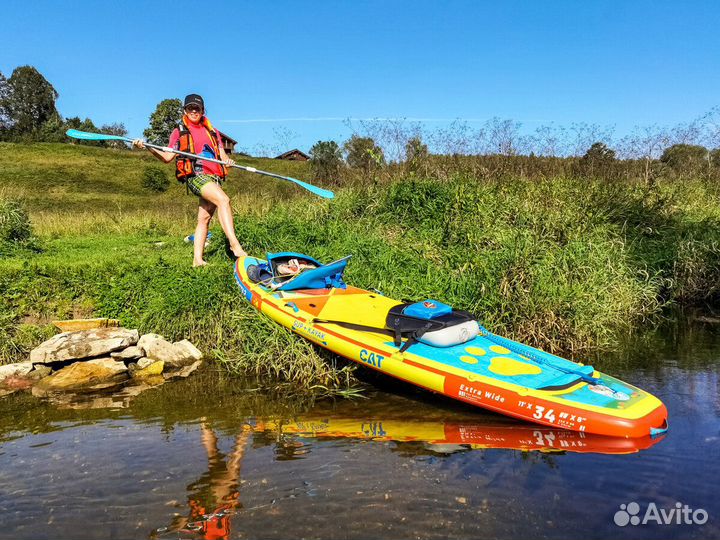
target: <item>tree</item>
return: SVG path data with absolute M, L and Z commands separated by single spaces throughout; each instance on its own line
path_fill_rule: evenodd
M 611 149 L 603 142 L 594 142 L 583 156 L 582 159 L 592 163 L 600 163 L 600 164 L 614 161 L 616 159 L 616 155 L 615 151 Z
M 643 174 L 645 183 L 648 187 L 654 184 L 656 173 L 653 163 L 659 156 L 661 152 L 669 143 L 670 137 L 665 129 L 652 124 L 652 126 L 636 127 L 631 134 L 623 138 L 620 142 L 621 148 L 624 148 L 623 154 L 627 157 L 644 161 L 644 172 Z
M 612 166 L 616 161 L 616 155 L 615 151 L 602 142 L 595 142 L 587 150 L 574 167 L 576 173 L 580 175 L 601 176 L 608 178 L 612 177 L 616 171 Z
M 336 177 L 339 173 L 343 166 L 342 154 L 339 145 L 334 141 L 318 141 L 310 150 L 310 154 L 311 158 L 310 163 L 315 179 L 330 179 Z
M 155 111 L 151 115 L 149 119 L 149 127 L 144 130 L 144 136 L 149 142 L 163 145 L 167 143 L 173 130 L 180 124 L 183 116 L 183 109 L 181 99 L 174 98 L 172 99 L 165 99 L 158 104 Z
M 55 114 L 42 125 L 36 137 L 38 141 L 49 142 L 67 142 L 67 136 L 65 135 L 66 127 L 65 122 L 60 114 Z
M 11 120 L 9 106 L 9 101 L 11 92 L 11 88 L 5 76 L 0 71 L 0 140 L 2 140 L 11 127 Z
M 385 162 L 383 151 L 380 147 L 376 145 L 373 139 L 369 137 L 361 137 L 353 134 L 350 139 L 344 144 L 344 150 L 347 156 L 346 160 L 349 166 L 353 168 L 363 169 L 366 173 L 382 166 Z
M 710 161 L 713 167 L 715 167 L 720 168 L 720 149 L 715 149 L 710 152 Z
M 423 143 L 419 136 L 415 136 L 408 140 L 405 147 L 406 161 L 410 163 L 417 163 L 427 158 L 429 154 L 427 145 Z
M 419 173 L 422 171 L 425 175 L 427 172 L 428 160 L 429 154 L 427 145 L 423 143 L 419 135 L 417 135 L 407 140 L 405 147 L 405 162 L 411 172 L 415 173 Z
M 82 120 L 78 117 L 67 118 L 65 122 L 65 130 L 70 129 L 74 129 L 87 132 L 96 133 L 99 131 L 90 118 L 86 118 Z M 73 139 L 73 143 L 90 145 L 93 146 L 106 146 L 105 141 L 93 141 L 77 140 Z
M 677 172 L 693 172 L 701 169 L 708 164 L 710 158 L 708 150 L 704 146 L 685 144 L 675 144 L 665 149 L 659 160 Z
M 107 134 L 125 137 L 128 133 L 123 123 L 113 123 L 111 124 L 105 124 L 100 127 L 100 132 Z M 107 145 L 114 148 L 118 148 L 123 149 L 127 148 L 123 141 L 107 141 Z
M 10 92 L 9 98 L 6 99 L 13 132 L 18 135 L 25 136 L 38 132 L 44 123 L 60 114 L 56 111 L 55 103 L 59 95 L 52 85 L 32 66 L 23 66 L 15 69 L 8 81 Z
M 521 124 L 508 119 L 503 120 L 496 116 L 485 123 L 485 130 L 487 131 L 490 148 L 490 152 L 496 154 L 510 156 L 517 155 Z

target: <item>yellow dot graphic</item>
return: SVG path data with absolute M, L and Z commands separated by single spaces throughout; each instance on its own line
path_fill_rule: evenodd
M 510 350 L 504 347 L 496 345 L 493 345 L 489 347 L 491 351 L 492 351 L 498 354 L 509 354 Z
M 470 364 L 476 364 L 478 363 L 478 359 L 474 357 L 470 356 L 461 356 L 460 359 L 463 362 Z
M 492 372 L 499 375 L 509 376 L 526 375 L 533 375 L 541 373 L 543 371 L 537 366 L 518 361 L 507 357 L 496 357 L 491 360 L 491 363 L 489 369 Z
M 487 353 L 484 349 L 477 347 L 466 347 L 465 350 L 468 353 L 472 355 L 479 356 L 483 356 Z

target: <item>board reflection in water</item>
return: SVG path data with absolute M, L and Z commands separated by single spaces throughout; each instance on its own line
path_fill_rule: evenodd
M 366 417 L 352 416 L 353 404 L 341 403 L 329 414 L 314 414 L 310 412 L 295 418 L 247 418 L 235 438 L 231 451 L 226 456 L 218 448 L 218 436 L 206 418 L 202 419 L 199 442 L 207 454 L 208 470 L 198 479 L 187 486 L 187 514 L 175 516 L 170 525 L 152 531 L 151 538 L 192 534 L 209 540 L 231 538 L 232 518 L 242 513 L 241 495 L 239 490 L 242 461 L 247 448 L 252 446 L 253 439 L 260 444 L 274 444 L 276 461 L 300 460 L 311 451 L 311 440 L 362 440 L 383 443 L 393 442 L 410 453 L 442 455 L 488 449 L 504 449 L 526 452 L 628 454 L 647 449 L 660 442 L 664 437 L 616 438 L 542 427 L 487 415 L 478 419 L 421 420 L 395 415 Z

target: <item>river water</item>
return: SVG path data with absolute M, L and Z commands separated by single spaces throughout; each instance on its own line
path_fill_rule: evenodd
M 595 366 L 656 394 L 669 408 L 670 428 L 666 437 L 636 441 L 611 439 L 537 427 L 464 406 L 382 378 L 369 378 L 363 398 L 313 401 L 259 390 L 250 382 L 231 381 L 211 371 L 125 399 L 83 399 L 55 404 L 18 393 L 0 400 L 0 539 L 248 538 L 382 538 L 405 539 L 464 538 L 720 538 L 720 502 L 718 497 L 720 426 L 720 328 L 714 324 L 689 325 L 672 325 L 626 343 L 622 353 L 594 358 Z

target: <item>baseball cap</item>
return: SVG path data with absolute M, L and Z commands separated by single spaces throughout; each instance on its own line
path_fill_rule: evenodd
M 190 94 L 185 97 L 184 105 L 183 108 L 187 108 L 189 106 L 194 105 L 199 106 L 204 111 L 204 103 L 203 99 L 200 95 L 196 94 Z

